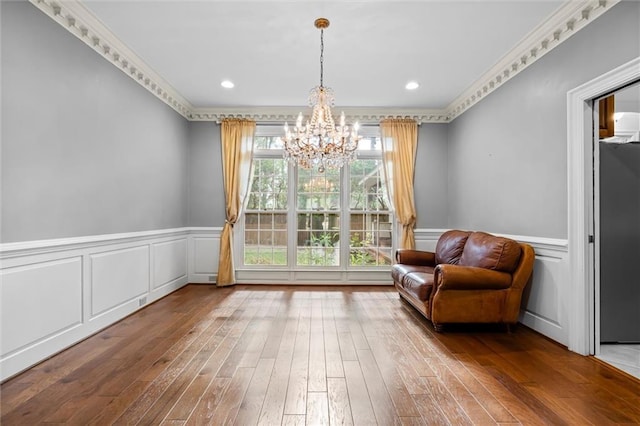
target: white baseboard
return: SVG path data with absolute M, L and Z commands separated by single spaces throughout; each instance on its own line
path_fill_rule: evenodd
M 321 269 L 315 270 L 276 270 L 254 269 L 236 270 L 236 278 L 239 284 L 265 284 L 269 285 L 276 284 L 311 285 L 393 285 L 393 283 L 388 269 L 384 269 L 371 271 L 366 271 L 348 270 L 350 271 Z

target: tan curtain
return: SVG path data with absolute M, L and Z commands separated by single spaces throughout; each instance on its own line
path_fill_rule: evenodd
M 226 219 L 220 242 L 220 253 L 216 286 L 222 287 L 235 284 L 235 272 L 233 252 L 233 228 L 240 216 L 243 203 L 248 189 L 252 158 L 253 138 L 256 126 L 255 121 L 239 119 L 224 119 L 221 126 L 221 141 L 225 198 L 226 202 Z
M 385 119 L 380 124 L 382 141 L 385 177 L 396 216 L 402 227 L 402 233 L 399 248 L 415 249 L 414 229 L 416 220 L 416 215 L 414 199 L 414 179 L 415 159 L 417 147 L 417 123 L 410 119 Z

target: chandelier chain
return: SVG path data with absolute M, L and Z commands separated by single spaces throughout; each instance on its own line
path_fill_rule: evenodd
M 323 60 L 324 44 L 323 37 L 324 29 L 321 29 L 321 34 L 320 38 L 321 42 L 320 48 L 321 46 L 320 61 L 320 87 L 323 87 Z

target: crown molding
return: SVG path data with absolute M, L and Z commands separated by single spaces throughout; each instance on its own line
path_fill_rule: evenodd
M 295 122 L 302 107 L 263 107 L 229 108 L 219 107 L 221 108 L 202 108 L 194 110 L 189 116 L 190 121 L 214 121 L 219 123 L 226 118 L 241 118 L 250 119 L 262 123 L 270 123 Z M 407 118 L 414 119 L 418 124 L 425 123 L 448 123 L 448 117 L 442 110 L 422 109 L 363 108 L 346 107 L 339 109 L 351 123 L 356 121 L 362 124 L 376 124 L 386 118 Z
M 411 118 L 420 123 L 448 123 L 455 119 L 492 92 L 607 11 L 621 0 L 568 0 L 547 19 L 534 29 L 497 63 L 480 77 L 445 109 L 344 108 L 345 115 L 352 121 L 358 121 L 363 124 L 377 123 L 384 118 Z M 300 107 L 243 107 L 196 108 L 183 96 L 129 48 L 85 7 L 81 0 L 28 0 L 35 6 L 78 38 L 107 60 L 181 115 L 191 121 L 220 121 L 226 118 L 245 118 L 260 122 L 279 122 L 296 120 Z
M 133 51 L 120 41 L 116 35 L 112 32 L 87 9 L 81 1 L 73 0 L 54 1 L 50 0 L 28 0 L 35 6 L 78 38 L 100 55 L 181 115 L 186 118 L 194 107 L 164 79 L 148 65 Z
M 547 19 L 536 27 L 528 34 L 509 52 L 497 63 L 485 73 L 447 107 L 446 112 L 451 121 L 466 111 L 496 89 L 531 65 L 540 58 L 599 17 L 621 0 L 570 0 L 560 7 Z

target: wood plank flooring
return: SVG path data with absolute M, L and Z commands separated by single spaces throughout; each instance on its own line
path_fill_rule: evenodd
M 491 424 L 572 425 L 640 424 L 640 382 L 589 357 L 579 356 L 521 325 L 510 334 L 494 327 L 456 327 L 439 334 L 412 307 L 400 300 L 393 287 L 362 287 L 238 286 L 221 289 L 204 285 L 189 285 L 63 352 L 0 385 L 2 425 L 68 424 L 79 425 L 224 425 L 487 425 Z

